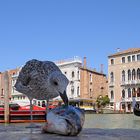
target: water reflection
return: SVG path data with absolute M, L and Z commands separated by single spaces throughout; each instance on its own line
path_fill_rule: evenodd
M 85 125 L 84 123 L 84 128 L 104 128 L 102 129 L 106 128 L 113 129 L 117 128 L 132 129 L 140 129 L 140 117 L 135 116 L 132 114 L 86 114 Z

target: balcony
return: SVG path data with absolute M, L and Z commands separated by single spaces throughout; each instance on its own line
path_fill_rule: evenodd
M 114 82 L 110 82 L 109 85 L 109 87 L 114 87 L 115 83 L 114 85 Z
M 121 102 L 132 102 L 132 97 L 125 97 L 127 98 L 122 98 Z M 137 102 L 140 101 L 140 97 L 136 97 L 135 99 Z
M 110 99 L 110 102 L 114 102 L 114 99 Z
M 140 97 L 136 97 L 136 101 L 140 101 Z
M 15 74 L 11 76 L 13 79 L 17 79 L 18 78 L 18 74 Z
M 130 81 L 123 81 L 121 82 L 121 86 L 134 85 L 140 85 L 140 80 L 132 80 Z

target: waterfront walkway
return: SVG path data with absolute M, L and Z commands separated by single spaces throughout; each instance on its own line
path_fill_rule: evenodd
M 84 128 L 82 132 L 77 136 L 75 137 L 71 137 L 67 136 L 67 137 L 54 134 L 42 134 L 41 132 L 41 128 L 32 128 L 34 129 L 29 128 L 25 128 L 25 126 L 17 126 L 13 125 L 5 126 L 0 124 L 0 140 L 67 140 L 65 139 L 70 140 L 140 140 L 140 130 L 128 129 L 94 129 Z

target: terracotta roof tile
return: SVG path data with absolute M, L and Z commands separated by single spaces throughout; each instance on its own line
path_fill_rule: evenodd
M 125 54 L 135 53 L 140 52 L 140 48 L 129 48 L 129 49 L 122 51 L 116 53 L 108 56 L 109 57 L 117 56 Z

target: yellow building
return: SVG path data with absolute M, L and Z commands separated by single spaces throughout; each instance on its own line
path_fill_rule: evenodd
M 140 105 L 140 48 L 132 48 L 124 51 L 120 51 L 114 54 L 108 56 L 108 63 L 109 89 L 109 96 L 111 103 L 110 105 L 113 106 L 115 110 L 122 110 L 127 112 L 131 112 L 132 110 L 132 95 L 134 95 L 136 96 L 136 100 Z

